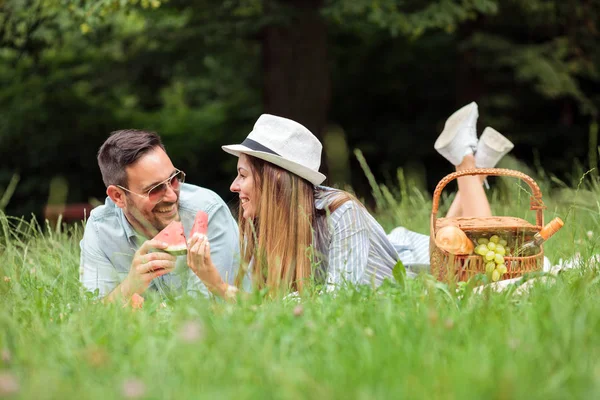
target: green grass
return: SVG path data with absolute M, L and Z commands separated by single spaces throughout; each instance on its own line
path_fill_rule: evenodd
M 148 294 L 142 310 L 100 304 L 79 288 L 78 267 L 80 227 L 63 232 L 3 216 L 0 221 L 0 397 L 7 394 L 11 383 L 19 384 L 13 397 L 30 399 L 65 398 L 103 399 L 129 397 L 189 399 L 395 398 L 450 399 L 479 398 L 508 399 L 516 398 L 541 399 L 594 398 L 600 390 L 600 272 L 588 263 L 554 278 L 551 285 L 537 284 L 527 294 L 515 295 L 514 290 L 498 293 L 487 291 L 476 296 L 466 289 L 458 292 L 425 276 L 402 284 L 386 284 L 379 289 L 349 288 L 333 294 L 307 295 L 299 301 L 261 299 L 256 295 L 236 305 L 193 298 L 164 299 Z M 546 248 L 553 263 L 580 251 L 586 257 L 598 250 L 600 190 L 585 181 L 579 189 L 574 186 L 550 193 L 546 220 L 558 214 L 567 222 Z M 428 195 L 401 186 L 378 199 L 376 216 L 388 230 L 399 223 L 426 234 L 431 203 Z M 530 218 L 527 193 L 513 181 L 491 195 L 495 213 Z

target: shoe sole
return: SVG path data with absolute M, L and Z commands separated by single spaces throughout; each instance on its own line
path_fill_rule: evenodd
M 494 129 L 490 127 L 486 127 L 478 141 L 485 143 L 489 147 L 494 150 L 500 153 L 504 152 L 508 152 L 514 148 L 514 144 L 507 138 L 499 132 Z
M 448 145 L 455 137 L 458 133 L 463 124 L 467 123 L 468 118 L 471 113 L 473 108 L 477 109 L 475 102 L 471 102 L 453 113 L 446 121 L 444 128 L 442 132 L 439 136 L 434 144 L 434 148 L 437 150 L 441 149 Z

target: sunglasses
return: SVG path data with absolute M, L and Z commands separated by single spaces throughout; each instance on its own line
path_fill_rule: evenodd
M 174 191 L 178 192 L 182 183 L 184 183 L 186 174 L 180 170 L 176 170 L 171 176 L 164 181 L 156 185 L 151 188 L 144 194 L 140 194 L 132 191 L 120 185 L 115 185 L 118 187 L 128 192 L 136 195 L 143 198 L 147 198 L 151 203 L 157 203 L 161 201 L 164 197 L 168 187 L 171 187 Z

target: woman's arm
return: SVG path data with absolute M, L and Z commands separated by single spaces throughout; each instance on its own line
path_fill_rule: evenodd
M 238 289 L 223 281 L 218 270 L 211 260 L 210 251 L 210 244 L 206 236 L 198 233 L 193 235 L 188 244 L 187 263 L 190 268 L 207 287 L 212 293 L 226 299 L 230 299 L 235 298 Z
M 327 284 L 339 285 L 346 282 L 355 284 L 360 283 L 364 275 L 368 261 L 370 245 L 368 225 L 363 215 L 366 211 L 359 205 L 352 201 L 348 201 L 342 205 L 328 217 L 329 219 L 328 224 L 332 233 L 329 254 L 327 277 Z

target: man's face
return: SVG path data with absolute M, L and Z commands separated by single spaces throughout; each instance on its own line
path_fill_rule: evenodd
M 179 192 L 174 190 L 171 186 L 167 185 L 167 189 L 156 204 L 147 197 L 143 198 L 132 193 L 125 192 L 125 205 L 123 209 L 130 222 L 134 221 L 141 226 L 146 233 L 156 233 L 148 225 L 159 231 L 165 227 L 174 220 L 179 220 L 178 206 Z M 146 195 L 151 188 L 171 177 L 176 170 L 167 154 L 161 148 L 157 147 L 144 155 L 133 164 L 126 168 L 128 179 L 128 189 L 136 193 Z

